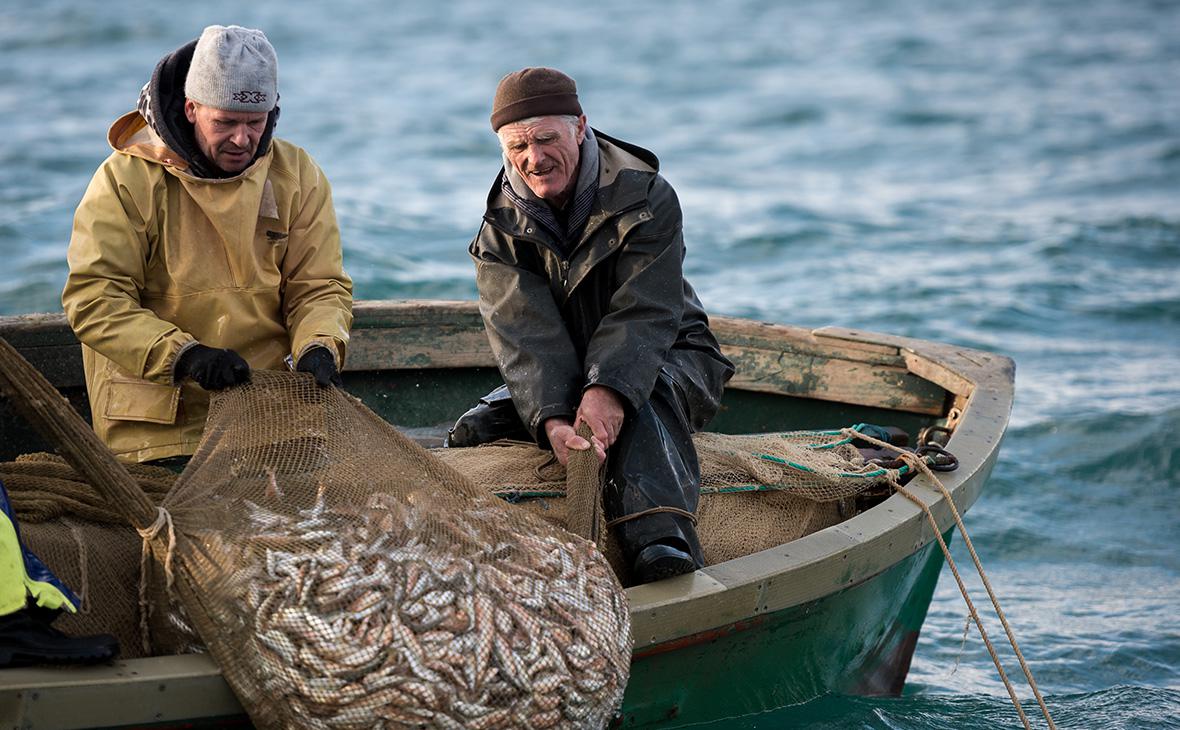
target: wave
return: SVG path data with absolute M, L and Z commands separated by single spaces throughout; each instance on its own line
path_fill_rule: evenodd
M 1180 406 L 1161 411 L 1138 414 L 1117 413 L 1095 414 L 1067 420 L 1061 417 L 1010 430 L 1006 437 L 1004 449 L 1013 459 L 1052 464 L 1055 473 L 1095 485 L 1119 482 L 1130 484 L 1160 484 L 1175 480 L 1180 472 Z
M 870 698 L 829 695 L 798 706 L 693 726 L 721 730 L 752 730 L 756 728 L 807 727 L 813 730 L 844 730 L 851 728 L 866 730 L 941 730 L 948 728 L 975 730 L 1019 726 L 1019 717 L 1007 696 L 925 694 L 919 689 L 900 698 Z M 1061 727 L 1098 728 L 1109 730 L 1180 727 L 1180 691 L 1160 688 L 1120 685 L 1093 692 L 1063 695 L 1045 694 L 1045 702 L 1056 724 Z M 1022 694 L 1022 707 L 1035 727 L 1042 726 L 1040 709 L 1025 688 Z M 997 679 L 995 685 L 1003 692 Z

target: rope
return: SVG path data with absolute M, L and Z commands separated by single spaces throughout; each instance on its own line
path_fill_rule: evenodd
M 78 549 L 78 562 L 80 574 L 81 591 L 80 600 L 81 604 L 78 608 L 79 614 L 88 615 L 91 609 L 91 605 L 88 580 L 88 550 L 79 526 L 72 521 L 62 517 L 61 522 L 68 527 Z
M 969 615 L 964 622 L 964 628 L 963 635 L 961 639 L 960 647 L 956 655 L 955 664 L 951 672 L 952 675 L 956 673 L 960 665 L 971 625 L 972 621 Z
M 556 456 L 551 453 L 549 457 L 542 463 L 533 469 L 534 474 L 541 482 L 552 482 L 563 481 L 565 478 L 565 469 L 561 465 Z M 511 442 L 503 445 L 516 445 L 521 442 Z M 529 446 L 536 446 L 530 443 Z M 551 470 L 546 474 L 546 470 Z
M 148 597 L 148 571 L 150 556 L 150 541 L 155 538 L 166 525 L 168 540 L 164 561 L 167 591 L 170 596 L 174 581 L 174 574 L 172 564 L 176 542 L 174 527 L 170 513 L 163 507 L 157 507 L 157 518 L 151 526 L 142 529 L 136 528 L 143 541 L 141 555 L 141 565 L 139 588 L 140 629 L 144 652 L 146 656 L 151 656 L 150 625 L 149 619 L 150 603 Z
M 858 433 L 857 437 L 875 445 L 895 451 L 903 461 L 925 474 L 937 487 L 950 509 L 952 515 L 1009 641 L 1018 659 L 1027 681 L 1051 730 L 1056 730 L 1056 727 L 1008 622 L 1001 608 L 960 516 L 951 494 L 929 467 L 924 458 L 886 442 Z M 894 484 L 897 490 L 921 508 L 934 528 L 934 533 L 959 586 L 961 593 L 991 655 L 994 663 L 1026 728 L 1030 727 L 1028 721 L 981 622 L 954 563 L 931 510 L 923 501 L 899 484 Z
M 663 507 L 656 507 L 616 518 L 607 522 L 606 526 L 608 529 L 625 522 L 653 514 L 662 513 L 670 513 L 682 516 L 691 521 L 695 527 L 697 524 L 697 517 L 692 513 L 682 509 L 669 506 Z
M 938 527 L 937 521 L 927 505 L 917 497 L 900 485 L 896 485 L 897 491 L 916 504 L 925 514 L 932 527 L 945 558 L 955 578 L 972 618 L 976 625 L 1003 683 L 1026 730 L 1032 728 L 1021 706 L 1011 682 L 1007 676 L 970 597 Z

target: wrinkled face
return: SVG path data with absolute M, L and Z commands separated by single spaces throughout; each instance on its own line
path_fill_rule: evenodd
M 502 148 L 510 164 L 525 181 L 534 194 L 559 208 L 567 201 L 575 184 L 580 152 L 579 148 L 585 136 L 585 116 L 581 115 L 574 126 L 561 116 L 547 116 L 506 124 L 498 130 Z
M 194 126 L 196 142 L 207 158 L 223 171 L 229 173 L 241 172 L 252 162 L 267 121 L 268 112 L 239 112 L 222 110 L 185 100 L 185 115 Z

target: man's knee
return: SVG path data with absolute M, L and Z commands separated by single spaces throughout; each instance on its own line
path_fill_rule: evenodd
M 703 352 L 673 350 L 666 365 L 661 370 L 659 382 L 653 395 L 670 400 L 674 398 L 689 429 L 693 432 L 702 430 L 718 411 L 725 384 L 732 377 L 734 370 L 730 362 L 719 360 Z

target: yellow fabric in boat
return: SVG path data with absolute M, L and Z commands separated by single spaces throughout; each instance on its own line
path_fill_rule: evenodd
M 0 512 L 0 615 L 7 615 L 25 608 L 30 597 L 37 605 L 51 609 L 64 609 L 75 613 L 76 608 L 57 587 L 45 582 L 31 579 L 25 571 L 23 554 L 15 528 L 6 515 Z

